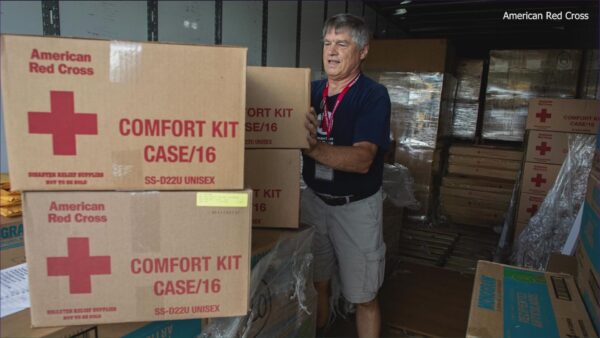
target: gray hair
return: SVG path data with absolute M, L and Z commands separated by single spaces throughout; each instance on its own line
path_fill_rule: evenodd
M 334 29 L 336 33 L 344 29 L 348 29 L 354 42 L 358 45 L 360 49 L 364 48 L 369 42 L 369 30 L 364 20 L 360 17 L 346 13 L 341 13 L 331 17 L 325 22 L 322 33 L 323 39 L 329 30 Z

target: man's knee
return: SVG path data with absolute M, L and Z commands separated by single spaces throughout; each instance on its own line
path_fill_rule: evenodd
M 375 298 L 369 301 L 361 303 L 357 303 L 354 305 L 358 308 L 360 308 L 369 309 L 378 306 L 378 299 L 376 296 Z

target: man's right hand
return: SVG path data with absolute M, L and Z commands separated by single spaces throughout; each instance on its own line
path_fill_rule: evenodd
M 306 113 L 305 127 L 307 131 L 307 138 L 309 146 L 307 150 L 309 152 L 318 144 L 317 137 L 317 121 L 316 114 L 313 107 L 310 111 Z

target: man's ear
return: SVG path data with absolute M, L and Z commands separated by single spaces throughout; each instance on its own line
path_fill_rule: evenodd
M 369 51 L 369 46 L 368 44 L 363 47 L 363 48 L 360 52 L 360 59 L 361 61 L 365 59 Z

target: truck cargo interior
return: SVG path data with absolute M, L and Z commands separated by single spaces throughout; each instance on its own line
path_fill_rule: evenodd
M 600 335 L 600 2 L 596 0 L 400 0 L 98 1 L 30 0 L 0 2 L 0 338 L 293 337 L 467 337 L 471 338 L 596 337 Z

